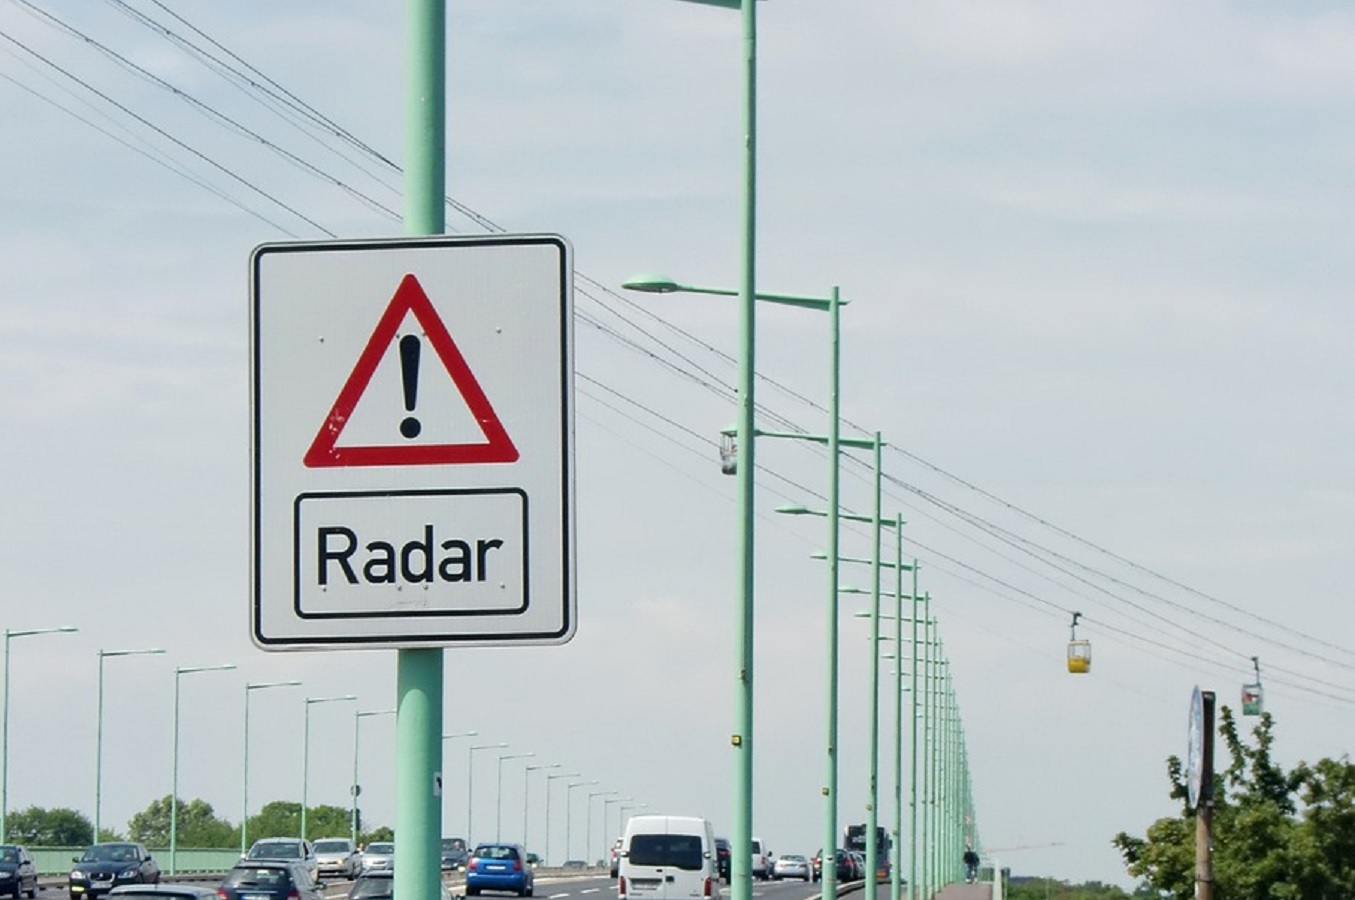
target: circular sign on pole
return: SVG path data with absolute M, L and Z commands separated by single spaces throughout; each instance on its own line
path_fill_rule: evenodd
M 1204 764 L 1204 744 L 1203 699 L 1200 689 L 1196 685 L 1192 694 L 1188 725 L 1187 774 L 1188 805 L 1192 809 L 1198 808 L 1202 793 L 1202 779 Z

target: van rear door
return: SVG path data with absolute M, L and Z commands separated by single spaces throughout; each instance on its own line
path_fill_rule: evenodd
M 637 900 L 702 900 L 705 890 L 707 862 L 701 834 L 664 834 L 636 833 L 631 836 L 626 859 L 628 896 Z

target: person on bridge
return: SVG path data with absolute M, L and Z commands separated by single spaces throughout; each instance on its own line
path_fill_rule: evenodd
M 972 847 L 968 847 L 962 858 L 966 868 L 966 883 L 976 883 L 980 859 L 978 855 Z

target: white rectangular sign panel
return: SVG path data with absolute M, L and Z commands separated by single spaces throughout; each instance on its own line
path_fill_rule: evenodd
M 252 254 L 252 428 L 253 446 L 252 637 L 263 649 L 460 646 L 559 643 L 571 639 L 576 624 L 573 495 L 572 255 L 565 239 L 549 234 L 264 244 Z

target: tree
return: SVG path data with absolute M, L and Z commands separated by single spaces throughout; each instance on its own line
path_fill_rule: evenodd
M 374 842 L 394 842 L 394 831 L 388 826 L 379 826 L 374 829 L 361 835 L 361 841 L 364 846 Z
M 7 838 L 16 842 L 36 846 L 59 847 L 84 847 L 93 841 L 93 825 L 83 814 L 68 808 L 54 808 L 49 810 L 35 806 L 10 813 L 6 818 Z
M 175 816 L 177 831 L 177 845 L 185 847 L 212 848 L 229 847 L 238 844 L 238 830 L 227 821 L 216 817 L 212 805 L 198 798 L 187 802 L 179 799 Z M 167 795 L 153 802 L 144 810 L 134 815 L 128 823 L 128 832 L 131 840 L 155 846 L 167 846 L 170 842 L 171 812 L 171 797 Z
M 1094 881 L 1078 885 L 1047 878 L 1023 878 L 1011 880 L 1004 895 L 1008 900 L 1129 900 L 1130 895 L 1118 886 L 1108 885 Z
M 314 807 L 309 807 L 307 813 L 307 839 L 313 840 L 326 837 L 347 836 L 351 829 L 351 810 L 330 805 L 321 805 Z
M 300 804 L 288 801 L 273 801 L 264 805 L 256 815 L 249 818 L 248 834 L 255 839 L 274 837 L 297 837 L 300 831 Z
M 1216 895 L 1231 900 L 1322 900 L 1355 896 L 1355 767 L 1348 759 L 1301 763 L 1287 774 L 1272 758 L 1274 719 L 1265 713 L 1252 731 L 1253 743 L 1242 741 L 1230 708 L 1221 707 L 1219 731 L 1230 763 L 1214 776 L 1213 865 Z M 1167 760 L 1171 799 L 1182 802 L 1182 815 L 1153 822 L 1144 838 L 1121 833 L 1114 839 L 1131 875 L 1145 879 L 1152 888 L 1167 896 L 1187 900 L 1194 896 L 1195 812 L 1186 807 L 1187 789 L 1180 759 L 1173 756 Z

